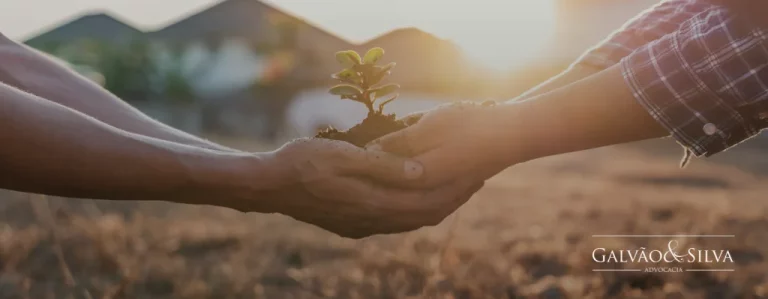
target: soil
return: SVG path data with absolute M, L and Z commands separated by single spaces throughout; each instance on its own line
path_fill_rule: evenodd
M 397 119 L 395 114 L 369 113 L 368 117 L 364 119 L 361 123 L 356 125 L 347 131 L 340 131 L 334 128 L 330 128 L 320 132 L 314 137 L 345 141 L 351 143 L 359 147 L 363 147 L 369 142 L 393 132 L 401 130 L 407 127 L 406 123 Z

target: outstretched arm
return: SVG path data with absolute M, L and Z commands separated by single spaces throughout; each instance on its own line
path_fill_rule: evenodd
M 635 101 L 631 92 L 624 83 L 619 66 L 615 66 L 565 87 L 525 101 L 507 103 L 494 106 L 482 106 L 474 104 L 459 104 L 443 107 L 425 114 L 419 122 L 406 129 L 388 135 L 373 143 L 369 148 L 413 156 L 425 166 L 424 181 L 406 183 L 413 186 L 429 186 L 442 183 L 460 174 L 475 174 L 484 179 L 493 175 L 511 165 L 541 157 L 621 143 L 665 136 L 669 133 L 654 120 L 642 106 Z
M 596 67 L 575 64 L 559 74 L 540 84 L 528 90 L 519 96 L 511 100 L 513 102 L 521 101 L 536 97 L 566 86 L 590 76 L 602 70 Z
M 101 199 L 126 200 L 162 200 L 199 203 L 202 198 L 214 198 L 219 194 L 226 194 L 226 188 L 239 189 L 254 187 L 235 175 L 253 171 L 253 181 L 258 181 L 258 169 L 262 168 L 263 161 L 260 156 L 241 153 L 228 153 L 179 144 L 122 131 L 83 114 L 60 105 L 0 83 L 0 182 L 0 188 L 62 196 Z
M 442 108 L 428 113 L 415 125 L 382 138 L 375 147 L 416 157 L 425 165 L 425 185 L 438 183 L 462 173 L 494 174 L 509 165 L 545 156 L 670 135 L 684 147 L 687 153 L 697 156 L 710 156 L 727 149 L 755 135 L 768 125 L 765 77 L 768 72 L 768 51 L 764 46 L 768 42 L 760 28 L 744 27 L 724 9 L 713 8 L 690 19 L 677 31 L 638 49 L 612 67 L 567 86 L 521 102 L 514 102 L 492 107 L 480 106 L 470 107 L 462 106 Z M 462 163 L 453 157 L 462 157 Z
M 15 87 L 83 113 L 122 130 L 138 134 L 174 142 L 223 151 L 235 152 L 236 150 L 211 142 L 176 129 L 155 120 L 137 110 L 106 90 L 36 50 L 15 42 L 5 37 L 0 34 L 0 81 Z
M 682 23 L 693 16 L 706 10 L 709 6 L 684 0 L 670 0 L 660 2 L 636 16 L 597 45 L 587 51 L 562 73 L 534 87 L 513 100 L 518 101 L 532 98 L 571 84 L 606 69 L 619 63 L 621 59 L 629 55 L 637 49 L 649 43 L 677 30 Z
M 348 237 L 362 237 L 374 234 L 400 232 L 438 223 L 469 198 L 481 186 L 470 180 L 457 180 L 438 188 L 406 190 L 375 183 L 368 178 L 390 181 L 417 179 L 422 173 L 418 167 L 402 158 L 378 152 L 366 151 L 347 143 L 328 140 L 308 139 L 292 142 L 273 152 L 254 154 L 225 152 L 174 143 L 120 130 L 79 112 L 0 83 L 0 188 L 59 196 L 116 200 L 154 200 L 222 206 L 248 212 L 281 213 Z

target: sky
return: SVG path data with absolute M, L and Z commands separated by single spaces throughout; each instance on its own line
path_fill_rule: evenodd
M 468 56 L 485 65 L 503 69 L 515 66 L 536 55 L 545 45 L 554 31 L 554 0 L 264 0 L 352 41 L 363 41 L 398 27 L 414 26 L 443 38 L 453 40 L 465 50 Z M 143 30 L 157 29 L 220 1 L 214 0 L 0 0 L 0 31 L 11 38 L 25 39 L 83 14 L 91 12 L 106 11 L 124 21 Z

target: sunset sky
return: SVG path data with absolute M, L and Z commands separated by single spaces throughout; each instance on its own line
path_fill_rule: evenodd
M 451 39 L 463 47 L 469 56 L 486 65 L 504 68 L 511 67 L 529 58 L 542 48 L 552 33 L 554 24 L 553 0 L 385 0 L 270 0 L 266 1 L 353 41 L 362 41 L 398 27 L 415 26 L 441 37 Z M 131 24 L 145 30 L 156 29 L 218 2 L 218 0 L 10 0 L 0 2 L 0 31 L 13 38 L 24 39 L 82 14 L 95 11 L 106 11 Z

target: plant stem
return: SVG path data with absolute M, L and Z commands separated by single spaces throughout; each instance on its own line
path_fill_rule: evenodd
M 370 97 L 370 86 L 368 86 L 367 73 L 364 72 L 361 76 L 361 86 L 360 86 L 363 90 L 362 99 L 369 111 L 369 116 L 374 115 L 375 113 L 375 109 L 373 105 L 373 101 Z

